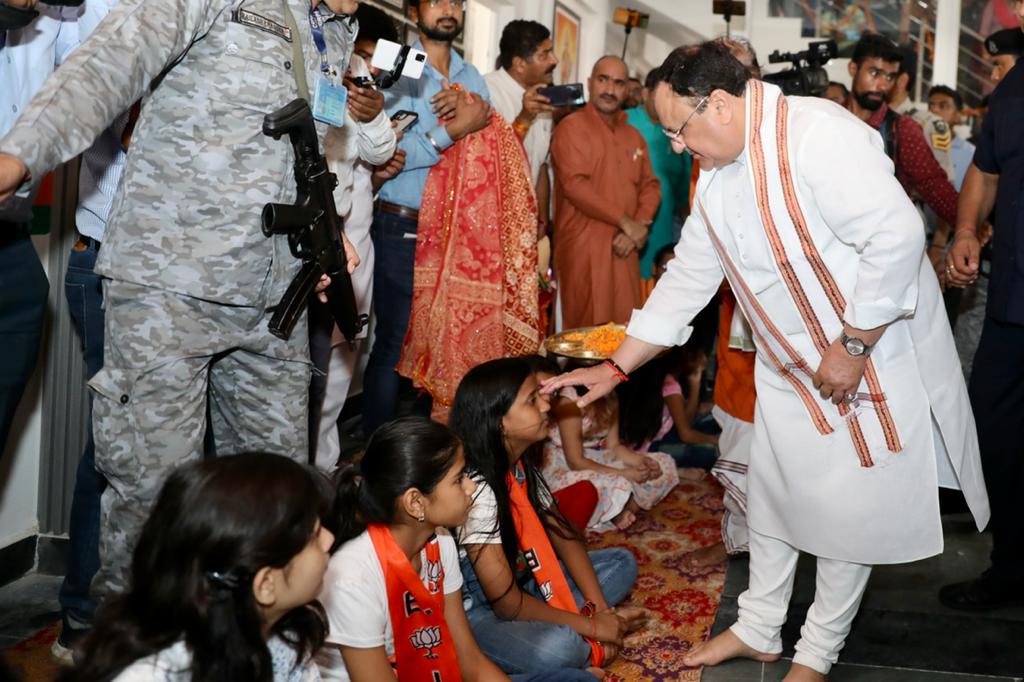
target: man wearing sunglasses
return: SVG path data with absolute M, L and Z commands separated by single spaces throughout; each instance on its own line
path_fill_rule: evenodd
M 545 382 L 545 392 L 566 385 L 586 385 L 583 405 L 607 393 L 628 373 L 666 348 L 687 342 L 691 322 L 726 278 L 752 328 L 756 349 L 756 402 L 748 473 L 749 587 L 738 599 L 738 620 L 731 628 L 684 656 L 686 666 L 713 665 L 737 655 L 763 661 L 777 660 L 782 652 L 781 627 L 786 618 L 799 551 L 817 556 L 817 586 L 786 682 L 824 682 L 850 630 L 873 564 L 916 561 L 943 551 L 937 487 L 961 487 L 981 529 L 989 515 L 974 426 L 936 278 L 922 255 L 922 220 L 895 178 L 876 132 L 824 98 L 784 97 L 779 87 L 753 79 L 724 46 L 705 42 L 664 73 L 655 92 L 657 113 L 677 152 L 689 149 L 702 168 L 693 205 L 674 258 L 642 310 L 634 311 L 625 340 L 606 363 Z

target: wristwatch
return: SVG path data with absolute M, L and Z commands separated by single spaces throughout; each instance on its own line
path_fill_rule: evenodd
M 867 344 L 861 339 L 856 337 L 852 337 L 846 334 L 845 330 L 841 332 L 840 341 L 849 355 L 856 357 L 869 355 L 875 344 Z

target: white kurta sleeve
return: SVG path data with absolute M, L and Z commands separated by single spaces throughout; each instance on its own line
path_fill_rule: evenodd
M 844 114 L 817 118 L 801 134 L 795 167 L 801 180 L 811 191 L 824 222 L 839 240 L 854 247 L 859 255 L 856 284 L 844 314 L 844 320 L 854 328 L 873 329 L 914 313 L 918 294 L 917 282 L 924 249 L 924 231 L 921 218 L 893 173 L 893 165 L 884 152 L 879 134 L 859 121 Z
M 634 310 L 627 331 L 628 335 L 658 346 L 672 346 L 684 344 L 692 333 L 691 321 L 704 308 L 720 287 L 724 274 L 705 224 L 695 210 L 687 219 L 683 227 L 680 240 L 675 249 L 675 258 L 669 262 L 667 269 L 660 279 L 642 309 Z

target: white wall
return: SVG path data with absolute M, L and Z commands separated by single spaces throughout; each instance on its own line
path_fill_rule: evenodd
M 34 375 L 25 392 L 0 462 L 0 549 L 38 532 L 38 515 L 39 469 L 41 442 L 41 395 L 42 355 Z M 44 266 L 47 262 L 47 248 L 49 240 L 47 236 L 36 236 L 33 240 Z

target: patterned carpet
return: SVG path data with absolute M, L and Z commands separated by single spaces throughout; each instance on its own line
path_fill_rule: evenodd
M 721 488 L 709 475 L 700 481 L 684 481 L 664 500 L 649 513 L 640 514 L 636 523 L 628 529 L 593 536 L 589 539 L 594 547 L 622 546 L 633 552 L 638 562 L 638 581 L 628 601 L 651 610 L 652 616 L 646 628 L 628 636 L 622 654 L 608 669 L 629 682 L 656 682 L 672 680 L 696 681 L 700 679 L 700 669 L 687 668 L 681 663 L 682 656 L 695 644 L 707 638 L 718 607 L 724 580 L 724 564 L 692 570 L 681 561 L 685 553 L 697 548 L 714 543 L 720 539 L 720 522 L 723 511 Z
M 700 669 L 687 669 L 681 662 L 682 654 L 708 636 L 719 602 L 724 580 L 724 565 L 689 570 L 681 560 L 685 552 L 716 542 L 720 536 L 720 521 L 722 513 L 721 488 L 709 475 L 699 482 L 684 481 L 651 512 L 639 514 L 637 522 L 630 529 L 591 536 L 592 547 L 626 547 L 636 556 L 639 567 L 638 581 L 628 601 L 651 610 L 652 616 L 646 628 L 627 637 L 625 649 L 609 669 L 629 682 L 696 681 L 700 679 Z M 25 682 L 51 682 L 58 670 L 50 658 L 49 648 L 59 629 L 57 622 L 4 651 L 7 662 Z

